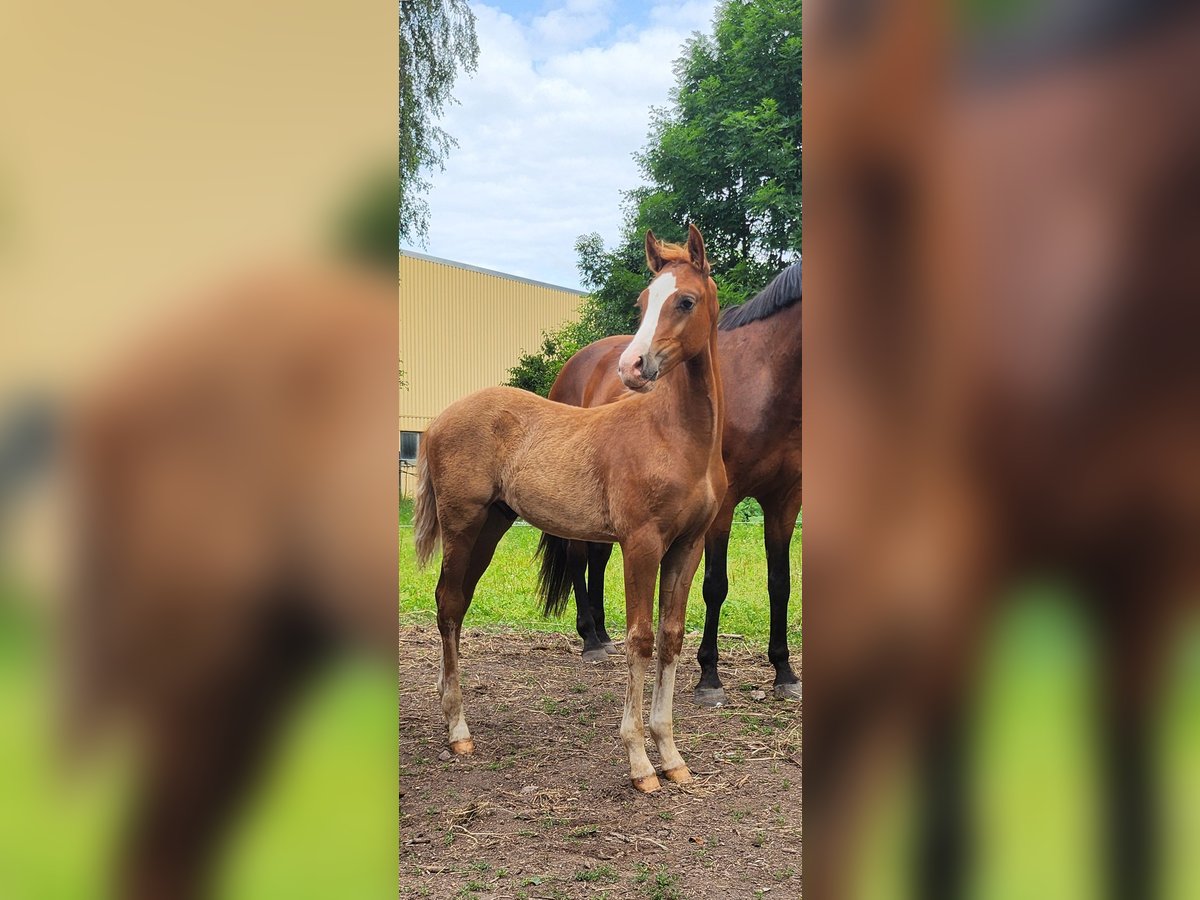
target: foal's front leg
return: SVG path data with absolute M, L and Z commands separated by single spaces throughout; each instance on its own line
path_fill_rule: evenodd
M 660 546 L 653 538 L 623 544 L 627 623 L 626 628 L 626 651 L 628 666 L 628 682 L 620 734 L 629 757 L 631 782 L 637 790 L 648 793 L 659 789 L 660 784 L 646 752 L 642 709 L 645 674 L 649 664 L 654 642 L 652 623 L 654 585 L 661 554 Z
M 675 745 L 673 735 L 673 699 L 676 669 L 682 642 L 688 593 L 703 550 L 703 542 L 699 537 L 678 539 L 668 550 L 663 559 L 660 589 L 657 676 L 651 705 L 650 730 L 661 757 L 664 777 L 675 783 L 686 783 L 693 779 Z

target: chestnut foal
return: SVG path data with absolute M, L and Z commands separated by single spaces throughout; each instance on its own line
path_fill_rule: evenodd
M 652 792 L 661 786 L 645 750 L 642 704 L 644 679 L 656 641 L 652 629 L 655 580 L 661 566 L 657 666 L 649 725 L 667 780 L 686 783 L 692 777 L 673 741 L 672 700 L 688 592 L 703 549 L 704 536 L 727 489 L 720 442 L 723 428 L 722 393 L 716 361 L 718 304 L 701 233 L 692 225 L 686 247 L 664 244 L 647 231 L 646 258 L 654 278 L 637 300 L 643 314 L 638 332 L 617 363 L 620 378 L 635 394 L 625 401 L 593 409 L 569 407 L 511 387 L 486 388 L 452 404 L 429 426 L 419 452 L 414 536 L 419 564 L 428 562 L 440 537 L 443 553 L 436 598 L 443 653 L 438 689 L 453 752 L 473 753 L 474 745 L 464 717 L 458 667 L 458 652 L 462 620 L 497 544 L 517 515 L 558 538 L 620 543 L 624 555 L 627 617 L 626 646 L 629 677 L 620 734 L 629 756 L 631 781 L 639 791 Z M 570 580 L 553 574 L 566 560 L 543 559 L 547 607 L 565 604 Z

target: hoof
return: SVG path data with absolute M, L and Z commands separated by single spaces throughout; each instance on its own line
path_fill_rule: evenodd
M 582 659 L 587 662 L 603 662 L 607 660 L 608 654 L 602 646 L 599 648 L 584 650 L 582 654 Z
M 663 771 L 663 776 L 669 781 L 676 784 L 682 784 L 689 783 L 694 779 L 686 764 L 675 768 Z
M 798 681 L 794 682 L 781 684 L 776 684 L 773 689 L 773 695 L 776 699 L 797 701 L 802 699 L 802 684 Z
M 623 651 L 618 648 L 613 641 L 608 641 L 603 644 L 603 648 L 607 654 L 614 655 L 622 654 Z
M 456 755 L 465 756 L 473 754 L 474 750 L 474 744 L 472 739 L 461 740 L 450 743 L 450 751 Z
M 634 788 L 641 793 L 651 793 L 659 790 L 661 786 L 657 775 L 653 774 L 640 778 L 632 778 L 631 781 Z
M 700 706 L 714 708 L 724 706 L 727 701 L 726 693 L 722 687 L 713 688 L 701 687 L 697 687 L 694 692 L 694 702 Z

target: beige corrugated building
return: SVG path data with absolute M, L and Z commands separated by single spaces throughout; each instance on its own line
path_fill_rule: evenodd
M 502 384 L 522 353 L 540 348 L 543 332 L 556 328 L 577 316 L 582 292 L 407 251 L 399 258 L 399 358 L 407 386 L 399 391 L 399 421 L 402 495 L 412 495 L 412 470 L 406 465 L 414 461 L 421 434 L 441 411 L 458 399 L 480 388 Z

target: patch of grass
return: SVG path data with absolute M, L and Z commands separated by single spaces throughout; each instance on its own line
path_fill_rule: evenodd
M 599 832 L 599 826 L 594 824 L 575 827 L 568 832 L 568 837 L 578 839 L 595 835 Z
M 674 820 L 676 816 L 672 812 L 664 810 L 657 813 L 657 815 L 661 820 L 669 822 Z
M 561 619 L 545 619 L 534 601 L 536 568 L 532 565 L 540 534 L 536 528 L 519 525 L 510 529 L 498 546 L 491 565 L 480 582 L 465 622 L 467 627 L 510 628 L 575 634 L 573 603 Z M 751 644 L 765 649 L 770 627 L 762 524 L 734 524 L 728 552 L 729 595 L 722 611 L 721 632 L 741 635 Z M 434 592 L 439 572 L 438 560 L 421 572 L 416 569 L 411 523 L 411 501 L 401 501 L 399 517 L 399 624 L 436 624 Z M 615 638 L 624 633 L 625 620 L 623 561 L 618 547 L 606 571 L 606 625 Z M 790 641 L 799 647 L 801 634 L 801 533 L 798 527 L 792 542 L 791 567 L 793 588 L 789 614 Z M 687 630 L 701 630 L 705 612 L 701 589 L 702 570 L 694 578 L 688 603 Z
M 635 882 L 643 887 L 643 896 L 649 900 L 683 900 L 678 884 L 679 877 L 668 872 L 663 865 L 653 869 L 643 863 L 639 863 Z
M 616 871 L 611 865 L 603 864 L 592 868 L 581 870 L 575 873 L 574 880 L 578 882 L 587 882 L 610 881 L 614 882 L 618 879 Z

